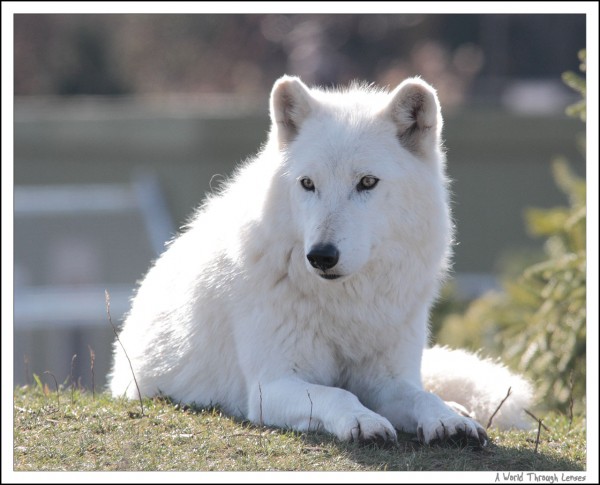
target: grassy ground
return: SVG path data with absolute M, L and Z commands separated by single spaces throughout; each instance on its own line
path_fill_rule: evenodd
M 140 470 L 151 471 L 256 471 L 260 470 L 311 471 L 377 471 L 388 470 L 423 471 L 469 470 L 490 471 L 519 471 L 586 470 L 585 422 L 576 419 L 569 430 L 569 420 L 564 417 L 542 417 L 544 424 L 550 429 L 541 431 L 540 440 L 536 443 L 537 431 L 500 433 L 490 429 L 491 444 L 483 450 L 442 446 L 422 446 L 409 435 L 401 435 L 398 446 L 385 448 L 341 442 L 325 434 L 304 434 L 241 423 L 222 415 L 216 410 L 195 410 L 158 399 L 144 400 L 144 416 L 140 412 L 140 402 L 111 399 L 108 395 L 61 388 L 60 393 L 39 386 L 14 389 L 14 471 L 58 471 Z

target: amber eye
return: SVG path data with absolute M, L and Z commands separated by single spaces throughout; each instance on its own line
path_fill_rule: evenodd
M 315 187 L 313 182 L 310 178 L 306 177 L 304 177 L 300 179 L 300 183 L 303 188 L 308 191 L 314 191 Z
M 361 178 L 360 182 L 357 185 L 357 190 L 360 191 L 370 190 L 374 188 L 377 184 L 379 180 L 379 179 L 373 176 L 368 175 Z

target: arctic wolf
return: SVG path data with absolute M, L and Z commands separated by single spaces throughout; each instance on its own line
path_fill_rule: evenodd
M 476 419 L 487 420 L 512 386 L 513 393 L 495 419 L 495 425 L 522 426 L 521 408 L 531 395 L 530 385 L 501 366 L 461 351 L 434 348 L 425 352 L 422 376 L 422 356 L 428 340 L 428 313 L 447 268 L 453 235 L 441 138 L 442 118 L 435 90 L 419 78 L 407 79 L 391 92 L 356 84 L 339 92 L 309 88 L 297 77 L 284 76 L 275 83 L 270 97 L 271 132 L 259 155 L 243 165 L 219 193 L 209 196 L 182 233 L 173 240 L 142 281 L 120 335 L 143 395 L 166 394 L 175 400 L 202 405 L 218 405 L 226 413 L 263 424 L 300 430 L 324 430 L 343 440 L 395 441 L 397 430 L 414 433 L 425 443 L 455 435 L 486 443 L 486 432 Z M 109 385 L 114 396 L 138 397 L 132 372 L 118 341 Z

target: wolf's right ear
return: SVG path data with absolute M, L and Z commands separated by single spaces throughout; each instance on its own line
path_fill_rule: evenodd
M 290 76 L 283 76 L 274 83 L 270 98 L 270 112 L 272 125 L 276 128 L 280 148 L 282 148 L 295 138 L 298 133 L 302 123 L 310 113 L 314 106 L 314 101 L 307 87 L 299 78 Z

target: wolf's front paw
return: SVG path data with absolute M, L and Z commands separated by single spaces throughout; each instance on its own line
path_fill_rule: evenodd
M 336 434 L 339 439 L 347 441 L 363 442 L 394 443 L 397 441 L 397 435 L 395 429 L 387 419 L 375 413 L 366 413 L 348 414 L 340 417 L 336 425 Z
M 452 442 L 461 444 L 474 443 L 481 447 L 488 445 L 488 438 L 485 430 L 479 423 L 472 419 L 452 413 L 445 415 L 440 418 L 433 418 L 425 420 L 418 425 L 417 432 L 418 437 L 421 442 L 426 444 Z

